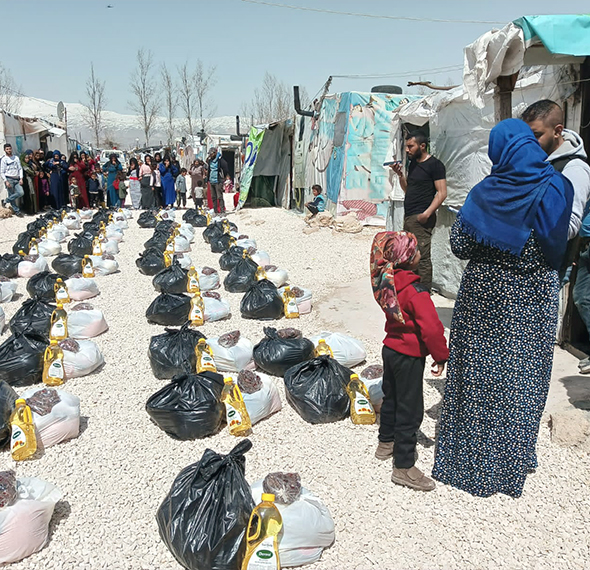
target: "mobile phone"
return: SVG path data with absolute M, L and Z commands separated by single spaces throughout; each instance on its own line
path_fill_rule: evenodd
M 391 161 L 387 161 L 383 163 L 384 168 L 385 167 L 390 166 L 396 164 L 400 164 L 401 166 L 402 162 L 399 160 L 393 160 Z

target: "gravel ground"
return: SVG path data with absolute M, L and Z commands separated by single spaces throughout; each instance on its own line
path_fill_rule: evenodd
M 304 422 L 286 402 L 282 382 L 276 379 L 284 405 L 283 410 L 255 426 L 252 435 L 253 449 L 247 454 L 246 475 L 251 483 L 272 471 L 299 471 L 304 485 L 323 499 L 336 523 L 336 542 L 311 569 L 328 570 L 427 568 L 588 568 L 590 564 L 590 461 L 587 455 L 551 444 L 547 425 L 542 427 L 539 442 L 539 470 L 529 478 L 522 498 L 515 500 L 502 495 L 483 500 L 439 484 L 433 493 L 419 493 L 390 483 L 391 464 L 373 458 L 378 426 L 353 426 L 349 420 L 327 425 L 312 426 Z M 226 453 L 239 441 L 225 431 L 205 440 L 182 442 L 172 440 L 151 423 L 144 409 L 146 399 L 166 382 L 153 378 L 146 353 L 150 337 L 163 331 L 161 327 L 148 324 L 144 312 L 155 296 L 150 277 L 139 274 L 134 262 L 152 231 L 140 229 L 132 219 L 117 257 L 121 272 L 97 279 L 102 295 L 89 301 L 104 312 L 111 329 L 96 340 L 107 361 L 100 373 L 66 382 L 65 390 L 80 396 L 84 429 L 79 438 L 49 449 L 41 459 L 18 465 L 18 474 L 39 476 L 58 485 L 65 494 L 52 519 L 50 541 L 42 551 L 12 567 L 21 570 L 62 568 L 155 569 L 180 568 L 159 537 L 154 514 L 176 475 L 185 466 L 198 460 L 207 447 Z M 328 230 L 305 236 L 301 217 L 279 209 L 245 211 L 233 217 L 241 232 L 256 238 L 259 248 L 270 252 L 272 263 L 288 270 L 293 284 L 313 289 L 316 306 L 329 298 L 333 288 L 367 274 L 371 231 L 356 235 L 334 235 Z M 420 467 L 430 472 L 433 461 L 435 428 L 444 380 L 425 378 L 425 417 L 418 447 Z M 255 343 L 263 336 L 261 322 L 241 320 L 239 310 L 240 295 L 219 291 L 232 304 L 232 319 L 204 326 L 205 335 L 214 336 L 237 328 Z M 0 252 L 6 252 L 29 219 L 0 220 Z M 217 258 L 197 233 L 191 256 L 196 264 L 219 268 Z M 316 311 L 297 323 L 306 336 L 325 328 Z M 4 305 L 8 320 L 26 296 L 25 280 L 19 279 L 20 299 Z M 360 336 L 367 343 L 368 363 L 379 362 L 380 345 Z M 0 456 L 3 468 L 13 464 L 6 450 Z

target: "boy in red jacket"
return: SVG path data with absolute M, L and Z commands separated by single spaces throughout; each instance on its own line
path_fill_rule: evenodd
M 420 284 L 420 277 L 412 271 L 418 267 L 420 256 L 415 235 L 408 232 L 381 232 L 374 237 L 371 255 L 371 277 L 374 296 L 386 314 L 386 335 L 382 352 L 384 368 L 383 381 L 384 398 L 380 415 L 379 442 L 375 456 L 383 460 L 393 457 L 392 482 L 419 490 L 428 491 L 435 489 L 435 482 L 423 474 L 414 464 L 418 430 L 422 422 L 424 413 L 423 394 L 423 377 L 426 355 L 431 354 L 435 362 L 432 371 L 434 376 L 441 376 L 449 355 L 443 327 L 427 289 Z

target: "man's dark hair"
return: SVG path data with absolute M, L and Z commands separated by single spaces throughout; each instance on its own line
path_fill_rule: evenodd
M 559 124 L 563 124 L 563 113 L 562 109 L 558 104 L 551 100 L 545 99 L 536 102 L 529 106 L 521 115 L 521 120 L 529 124 L 537 120 L 540 120 L 553 127 Z
M 199 187 L 203 187 L 203 182 L 202 180 L 198 180 L 196 184 Z
M 321 194 L 322 192 L 322 187 L 318 184 L 314 184 L 312 187 L 312 191 L 314 190 L 318 190 Z
M 3 147 L 4 149 L 8 148 L 12 148 L 12 145 L 9 143 L 5 143 Z
M 187 172 L 187 169 L 186 168 L 182 168 L 180 171 L 181 175 L 182 174 Z
M 428 138 L 426 134 L 422 131 L 413 131 L 409 133 L 406 136 L 405 140 L 407 141 L 413 138 L 415 139 L 418 144 L 419 145 L 423 144 L 428 145 Z

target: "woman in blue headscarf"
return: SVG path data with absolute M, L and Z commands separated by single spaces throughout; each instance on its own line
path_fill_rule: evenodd
M 68 198 L 68 191 L 67 186 L 64 186 L 64 176 L 67 181 L 68 164 L 62 158 L 60 150 L 54 150 L 52 157 L 45 162 L 44 167 L 49 176 L 50 194 L 48 202 L 51 206 L 58 209 L 67 204 Z
M 490 175 L 472 189 L 458 215 L 451 233 L 451 247 L 457 258 L 470 260 L 463 275 L 452 319 L 448 371 L 439 428 L 433 478 L 478 496 L 488 496 L 500 492 L 516 498 L 522 494 L 527 474 L 537 467 L 536 444 L 539 426 L 549 387 L 558 314 L 559 270 L 566 248 L 568 225 L 572 207 L 573 189 L 570 182 L 545 161 L 547 157 L 528 126 L 520 120 L 509 119 L 500 123 L 490 132 L 488 153 L 493 165 Z
M 115 181 L 118 177 L 118 173 L 123 170 L 123 168 L 116 154 L 112 153 L 109 157 L 109 162 L 105 163 L 102 168 L 103 173 L 107 176 L 107 206 L 112 207 L 119 208 L 120 204 L 120 200 L 118 191 L 115 187 Z

